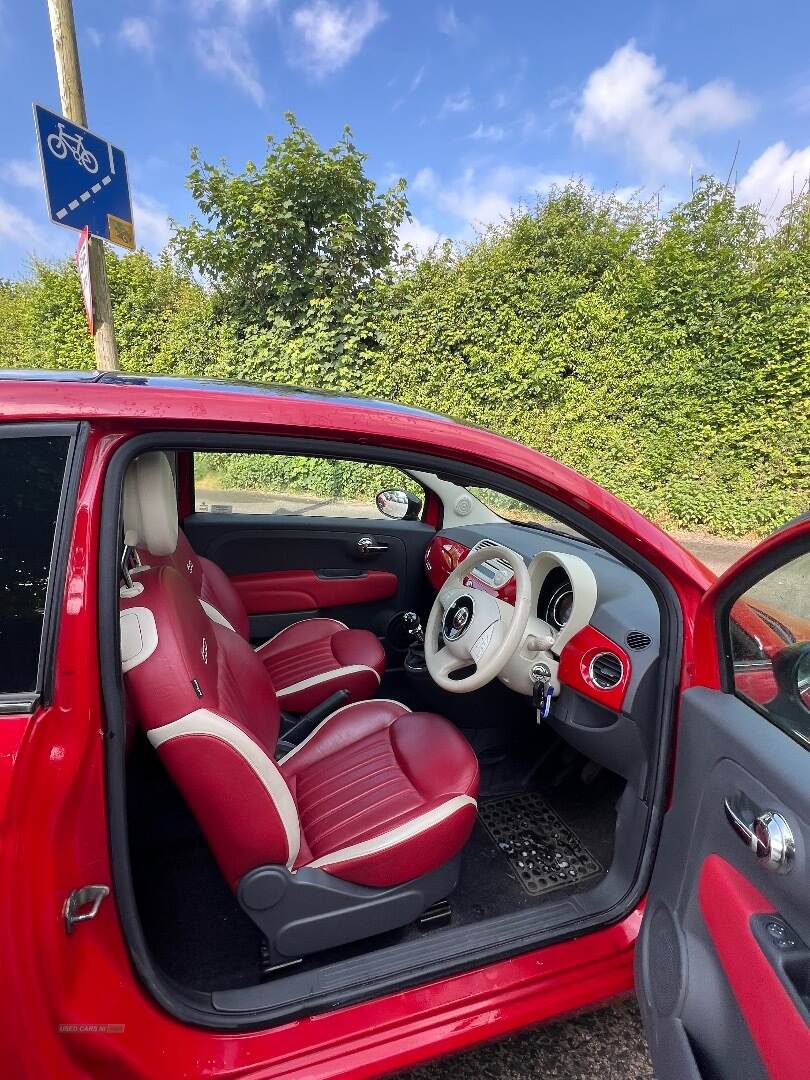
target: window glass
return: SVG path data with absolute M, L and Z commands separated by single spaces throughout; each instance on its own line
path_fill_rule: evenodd
M 0 693 L 22 693 L 36 691 L 44 611 L 60 500 L 69 444 L 69 436 L 13 436 L 0 439 Z
M 405 490 L 422 501 L 424 493 L 416 482 L 397 469 L 356 462 L 303 456 L 250 453 L 198 453 L 194 455 L 195 471 L 195 505 L 197 511 L 292 515 L 311 517 L 348 517 L 384 519 L 375 502 L 375 495 L 382 490 L 393 489 Z
M 586 539 L 578 532 L 555 517 L 522 501 L 489 488 L 476 486 L 469 488 L 470 492 L 489 509 L 507 520 L 520 524 L 535 525 L 582 539 Z
M 736 601 L 730 612 L 730 633 L 735 693 L 754 704 L 772 721 L 810 748 L 810 553 L 805 553 L 785 564 L 760 580 Z

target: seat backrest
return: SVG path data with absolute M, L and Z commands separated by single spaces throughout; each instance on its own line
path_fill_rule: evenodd
M 151 515 L 148 496 L 145 505 L 140 489 L 144 484 L 155 486 L 158 482 L 156 470 L 165 478 L 167 474 L 173 484 L 170 467 L 164 453 L 144 454 L 132 464 L 125 481 L 123 511 L 125 533 L 138 539 L 136 545 L 142 562 L 151 565 L 173 565 L 182 576 L 186 577 L 209 617 L 231 627 L 245 638 L 249 639 L 249 619 L 241 598 L 225 573 L 212 561 L 196 554 L 182 530 L 177 525 L 173 547 L 166 538 L 158 551 L 148 551 L 142 539 L 145 526 L 144 515 Z M 166 466 L 158 463 L 161 458 Z M 176 510 L 173 519 L 177 523 Z
M 155 565 L 134 574 L 132 588 L 122 588 L 120 604 L 121 654 L 128 704 L 190 807 L 229 883 L 234 887 L 243 874 L 257 865 L 274 864 L 293 865 L 300 849 L 300 825 L 293 797 L 273 758 L 279 728 L 279 710 L 273 685 L 260 659 L 240 634 L 207 616 L 188 580 L 173 565 Z M 173 493 L 169 497 L 164 470 L 171 471 L 164 455 L 147 455 L 164 461 L 137 468 L 128 483 L 148 512 L 142 516 L 137 544 L 152 555 L 164 556 L 172 531 L 165 517 L 176 514 Z
M 249 620 L 243 601 L 228 577 L 216 563 L 195 553 L 181 528 L 178 534 L 178 543 L 172 563 L 179 572 L 186 574 L 204 609 L 210 618 L 232 628 L 245 639 L 249 639 Z

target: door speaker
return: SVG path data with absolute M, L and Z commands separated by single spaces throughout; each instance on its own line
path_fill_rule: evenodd
M 647 940 L 648 976 L 651 1000 L 656 1010 L 663 1016 L 672 1015 L 678 1006 L 684 986 L 685 966 L 685 957 L 682 938 L 671 912 L 666 905 L 658 904 L 651 916 Z

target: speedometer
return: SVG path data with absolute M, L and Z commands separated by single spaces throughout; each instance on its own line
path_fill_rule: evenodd
M 568 621 L 571 614 L 573 602 L 573 592 L 570 584 L 566 583 L 556 589 L 549 600 L 546 611 L 545 620 L 555 629 L 559 631 Z

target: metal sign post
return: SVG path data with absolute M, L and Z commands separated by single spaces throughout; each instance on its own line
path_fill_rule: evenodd
M 71 142 L 65 143 L 64 137 L 60 139 L 58 127 L 47 133 L 54 136 L 52 142 L 57 156 L 63 143 L 70 154 L 76 167 L 89 174 L 90 157 L 83 153 L 77 139 L 87 122 L 74 19 L 71 0 L 48 0 L 48 5 L 61 105 L 68 126 L 66 130 Z M 118 370 L 119 364 L 107 278 L 103 240 L 89 235 L 87 243 L 89 262 L 89 279 L 92 283 L 94 324 L 94 342 L 97 368 L 103 370 Z M 99 158 L 91 146 L 88 152 L 98 165 Z M 81 205 L 81 194 L 88 189 L 86 185 L 79 190 L 78 197 Z M 97 194 L 92 192 L 93 180 L 90 184 L 90 195 Z

